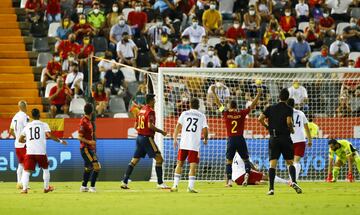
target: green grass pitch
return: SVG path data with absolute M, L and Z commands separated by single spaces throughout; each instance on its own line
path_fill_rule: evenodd
M 42 183 L 36 182 L 30 182 L 31 189 L 27 195 L 21 195 L 15 188 L 15 183 L 0 183 L 0 215 L 45 215 L 102 215 L 111 214 L 130 215 L 134 214 L 165 215 L 223 215 L 237 214 L 254 215 L 287 214 L 292 215 L 297 214 L 354 215 L 360 214 L 360 183 L 350 183 L 340 182 L 331 184 L 319 182 L 313 183 L 299 182 L 305 193 L 297 195 L 294 190 L 283 184 L 276 184 L 274 196 L 266 196 L 267 185 L 251 186 L 246 187 L 236 186 L 226 189 L 221 182 L 212 183 L 200 182 L 196 183 L 199 194 L 191 194 L 186 192 L 186 182 L 180 183 L 179 193 L 171 193 L 167 190 L 155 190 L 155 183 L 149 182 L 134 182 L 130 183 L 131 190 L 120 190 L 120 182 L 98 182 L 97 187 L 98 193 L 79 193 L 80 182 L 55 182 L 51 184 L 57 189 L 53 193 L 43 194 L 42 189 Z

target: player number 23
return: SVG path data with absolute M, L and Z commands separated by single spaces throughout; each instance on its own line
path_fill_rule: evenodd
M 237 121 L 232 121 L 231 124 L 232 126 L 231 133 L 237 133 L 237 130 L 236 129 L 238 124 Z
M 145 117 L 143 116 L 139 116 L 138 119 L 138 129 L 144 129 L 145 127 L 145 123 L 144 120 L 145 122 Z

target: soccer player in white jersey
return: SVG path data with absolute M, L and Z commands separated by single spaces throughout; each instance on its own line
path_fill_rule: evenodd
M 31 111 L 32 115 L 33 121 L 27 124 L 23 130 L 19 138 L 19 142 L 26 143 L 27 149 L 26 155 L 24 161 L 24 171 L 22 177 L 22 184 L 23 188 L 21 193 L 26 194 L 28 191 L 29 178 L 32 171 L 34 171 L 37 163 L 42 170 L 43 168 L 44 193 L 52 192 L 55 188 L 49 185 L 50 177 L 48 166 L 48 159 L 46 153 L 46 137 L 50 138 L 65 145 L 68 143 L 52 135 L 49 127 L 47 123 L 42 122 L 39 120 L 40 116 L 40 111 L 36 108 Z
M 196 172 L 197 166 L 199 162 L 199 153 L 200 147 L 201 135 L 203 132 L 204 138 L 203 144 L 206 145 L 208 140 L 208 128 L 206 116 L 198 110 L 199 108 L 199 100 L 196 98 L 192 98 L 190 102 L 190 110 L 184 111 L 180 116 L 173 135 L 174 141 L 174 148 L 178 147 L 178 135 L 181 129 L 181 138 L 178 153 L 178 158 L 176 169 L 175 167 L 174 182 L 173 186 L 171 189 L 172 192 L 178 192 L 178 186 L 181 176 L 182 169 L 185 159 L 187 158 L 190 165 L 189 178 L 188 187 L 187 191 L 190 193 L 197 193 L 194 187 L 196 176 Z
M 308 147 L 312 147 L 312 140 L 309 127 L 308 126 L 308 121 L 305 115 L 302 111 L 295 109 L 294 109 L 293 114 L 294 130 L 294 132 L 291 136 L 294 148 L 294 164 L 293 164 L 296 170 L 296 181 L 298 178 L 301 170 L 301 166 L 300 161 L 303 156 L 304 158 L 304 155 L 306 143 L 305 133 L 308 140 Z M 288 105 L 293 108 L 295 104 L 295 100 L 291 98 L 289 98 L 287 102 Z
M 21 143 L 19 143 L 19 138 L 21 133 L 23 129 L 29 121 L 29 118 L 27 114 L 26 115 L 27 109 L 27 102 L 22 100 L 18 102 L 18 104 L 19 110 L 12 119 L 10 127 L 10 134 L 15 137 L 15 143 L 14 141 L 16 155 L 18 160 L 17 177 L 17 186 L 16 184 L 17 189 L 22 189 L 22 184 L 21 182 L 23 170 L 24 170 L 23 165 L 24 160 L 26 153 L 26 145 Z

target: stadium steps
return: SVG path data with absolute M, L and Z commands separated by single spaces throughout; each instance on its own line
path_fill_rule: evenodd
M 29 104 L 28 111 L 29 113 L 32 108 L 37 108 L 42 112 L 41 117 L 47 117 L 47 113 L 44 113 L 43 100 L 39 95 L 38 86 L 39 85 L 35 80 L 35 69 L 31 65 L 31 59 L 37 58 L 37 53 L 31 52 L 27 52 L 29 43 L 32 43 L 32 37 L 22 37 L 22 30 L 26 30 L 28 28 L 29 24 L 25 22 L 18 22 L 18 15 L 24 15 L 24 9 L 13 8 L 13 0 L 1 0 L 0 7 L 0 118 L 11 118 L 18 110 L 17 104 L 19 100 L 25 100 Z

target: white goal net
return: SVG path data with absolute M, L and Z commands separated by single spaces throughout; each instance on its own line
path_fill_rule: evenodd
M 283 88 L 289 88 L 290 96 L 295 99 L 296 107 L 304 112 L 308 118 L 319 127 L 318 132 L 312 128 L 312 132 L 316 135 L 311 148 L 306 148 L 305 156 L 301 161 L 302 170 L 300 174 L 300 180 L 323 180 L 327 177 L 328 154 L 328 138 L 346 139 L 353 143 L 354 147 L 360 148 L 360 91 L 360 70 L 343 68 L 337 69 L 228 69 L 189 68 L 159 68 L 159 73 L 152 75 L 154 90 L 157 95 L 156 113 L 158 126 L 165 129 L 170 134 L 166 137 L 156 136 L 157 143 L 162 150 L 164 158 L 164 180 L 172 180 L 177 158 L 177 151 L 173 147 L 171 136 L 181 112 L 189 108 L 189 101 L 192 96 L 200 99 L 200 110 L 205 113 L 208 119 L 210 134 L 210 140 L 207 146 L 202 145 L 200 152 L 200 162 L 197 175 L 198 180 L 224 180 L 225 170 L 226 128 L 221 115 L 214 104 L 213 96 L 209 91 L 211 84 L 215 86 L 222 102 L 226 104 L 229 100 L 236 100 L 239 108 L 243 109 L 249 106 L 254 98 L 257 87 L 262 87 L 264 92 L 256 109 L 251 112 L 246 120 L 244 136 L 248 145 L 250 158 L 262 172 L 267 172 L 268 166 L 268 133 L 257 120 L 258 116 L 267 105 L 277 102 L 279 91 Z M 281 157 L 278 166 L 277 175 L 288 178 L 285 164 Z M 347 165 L 341 171 L 340 179 L 344 179 L 347 172 Z M 187 176 L 187 166 L 183 171 L 183 178 Z

